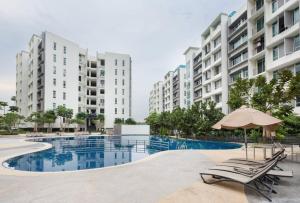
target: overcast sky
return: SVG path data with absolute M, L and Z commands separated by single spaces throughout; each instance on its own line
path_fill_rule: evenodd
M 246 0 L 0 0 L 0 100 L 7 100 L 15 94 L 15 56 L 18 51 L 26 49 L 29 40 L 33 33 L 38 34 L 45 30 L 55 33 L 77 43 L 83 48 L 88 48 L 92 56 L 96 51 L 103 52 L 108 51 L 112 52 L 127 53 L 131 55 L 133 63 L 132 71 L 133 111 L 133 117 L 138 120 L 142 120 L 148 115 L 148 97 L 153 83 L 162 79 L 165 73 L 184 63 L 183 53 L 188 46 L 200 46 L 201 33 L 220 12 L 229 13 L 242 7 Z

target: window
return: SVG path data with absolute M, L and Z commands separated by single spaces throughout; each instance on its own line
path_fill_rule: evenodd
M 116 67 L 118 62 L 117 59 L 115 59 L 115 65 Z
M 272 3 L 272 10 L 273 14 L 277 9 L 278 11 L 278 0 L 273 0 Z
M 53 62 L 56 62 L 56 54 L 53 54 Z
M 104 114 L 104 109 L 102 108 L 100 108 L 100 113 L 103 114 Z
M 100 76 L 104 76 L 105 75 L 105 71 L 104 70 L 100 70 Z
M 81 92 L 81 86 L 78 86 L 78 91 Z
M 122 70 L 122 75 L 125 76 L 125 70 Z
M 117 79 L 115 79 L 115 85 L 117 85 Z
M 56 86 L 56 79 L 54 77 L 53 81 L 53 85 Z
M 53 45 L 53 50 L 56 50 L 56 42 L 54 42 Z
M 220 66 L 215 66 L 214 70 L 214 74 L 217 75 L 220 73 Z
M 79 71 L 81 71 L 81 66 L 79 66 Z
M 122 97 L 122 103 L 124 106 L 125 101 L 124 97 L 123 99 Z
M 122 60 L 122 66 L 125 66 L 125 60 Z
M 56 109 L 56 103 L 53 103 L 53 109 Z
M 122 80 L 122 84 L 124 87 L 125 83 L 125 80 L 123 78 Z
M 209 59 L 205 61 L 205 68 L 206 68 L 211 64 L 210 59 L 209 57 Z
M 64 54 L 66 54 L 66 51 L 67 49 L 65 45 L 63 49 Z
M 80 82 L 81 80 L 81 76 L 80 75 L 78 79 L 79 79 Z
M 222 95 L 221 94 L 217 94 L 216 96 L 215 94 L 215 101 L 216 103 L 220 103 L 222 100 Z
M 298 35 L 294 37 L 294 52 L 300 50 L 300 35 Z
M 104 89 L 100 89 L 100 94 L 104 94 L 105 92 L 105 90 Z
M 63 61 L 63 65 L 66 65 L 66 60 L 68 59 L 64 58 Z
M 217 61 L 220 57 L 221 59 L 221 51 L 218 51 L 218 52 L 214 54 L 214 61 Z
M 299 22 L 300 18 L 299 9 L 299 7 L 295 9 L 294 8 L 293 13 L 292 20 L 293 24 L 297 24 L 295 23 Z
M 295 65 L 295 74 L 300 74 L 300 63 L 299 63 Z
M 117 75 L 117 69 L 115 69 L 115 75 Z
M 115 114 L 117 114 L 117 108 L 115 108 Z
M 210 93 L 211 91 L 211 84 L 209 84 L 205 86 L 205 89 L 206 93 Z
M 100 65 L 103 66 L 105 66 L 105 60 L 103 59 L 100 60 Z
M 300 97 L 296 97 L 296 106 L 299 107 L 300 107 Z
M 66 100 L 66 94 L 67 93 L 63 92 L 63 100 Z
M 218 36 L 214 41 L 214 47 L 217 47 L 221 42 L 221 36 Z
M 78 101 L 81 102 L 81 97 L 78 97 Z
M 122 114 L 126 113 L 125 112 L 123 107 L 122 110 Z
M 63 81 L 63 88 L 66 88 L 66 81 Z
M 115 95 L 117 95 L 117 88 L 115 88 Z
M 264 17 L 262 17 L 258 19 L 256 23 L 257 32 L 258 32 L 264 28 Z
M 272 33 L 273 37 L 277 35 L 278 35 L 279 31 L 278 23 L 276 20 L 276 22 L 272 24 Z
M 259 10 L 264 4 L 264 0 L 256 0 L 256 10 Z
M 65 78 L 66 74 L 66 69 L 63 69 L 63 75 Z
M 222 83 L 221 80 L 219 80 L 215 82 L 215 89 L 216 89 L 220 88 Z
M 257 73 L 259 74 L 264 72 L 265 70 L 265 58 L 258 60 L 257 63 L 257 70 L 258 68 Z
M 277 46 L 273 48 L 273 61 L 277 60 L 279 57 L 279 47 Z
M 53 98 L 56 98 L 56 91 L 53 91 Z
M 54 66 L 53 69 L 53 74 L 56 74 L 56 66 Z
M 122 89 L 122 95 L 125 95 L 125 89 Z
M 115 98 L 115 104 L 117 104 L 117 98 Z

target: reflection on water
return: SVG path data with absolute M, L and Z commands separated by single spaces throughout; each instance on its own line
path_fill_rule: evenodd
M 49 138 L 37 139 L 34 141 L 50 142 L 53 146 L 51 149 L 24 155 L 8 160 L 5 165 L 16 170 L 48 172 L 53 171 L 70 171 L 97 168 L 118 165 L 138 160 L 157 152 L 166 150 L 187 149 L 223 149 L 236 148 L 240 146 L 235 144 L 212 142 L 206 142 L 186 140 L 177 140 L 168 138 L 164 138 L 156 136 L 112 136 L 108 137 L 100 136 L 93 136 L 89 137 L 79 137 L 57 138 Z

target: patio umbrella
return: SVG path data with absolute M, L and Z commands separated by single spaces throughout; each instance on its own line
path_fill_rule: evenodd
M 247 148 L 247 137 L 246 130 L 258 127 L 263 127 L 268 130 L 273 131 L 282 123 L 282 121 L 267 114 L 252 108 L 249 108 L 245 106 L 243 106 L 222 118 L 219 122 L 212 126 L 212 128 L 220 130 L 221 129 L 236 129 L 240 128 L 244 129 L 244 133 L 246 152 L 246 159 L 248 159 Z

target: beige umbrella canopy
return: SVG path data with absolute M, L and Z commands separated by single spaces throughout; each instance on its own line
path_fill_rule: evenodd
M 235 129 L 240 128 L 244 129 L 245 135 L 246 157 L 247 159 L 247 142 L 246 129 L 249 129 L 259 127 L 263 127 L 268 130 L 270 131 L 274 131 L 282 122 L 282 121 L 258 110 L 246 107 L 247 106 L 242 106 L 242 107 L 238 109 L 227 115 L 212 127 L 215 129 Z

